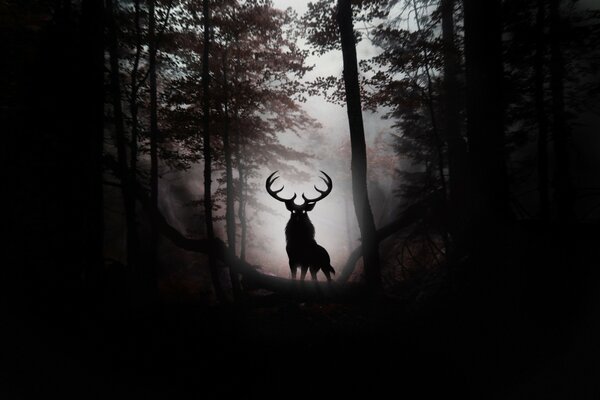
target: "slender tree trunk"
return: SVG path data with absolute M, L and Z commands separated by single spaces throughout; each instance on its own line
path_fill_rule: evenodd
M 349 253 L 355 246 L 354 243 L 353 231 L 351 221 L 351 216 L 350 203 L 347 197 L 345 197 L 344 202 L 344 208 L 346 224 L 346 232 L 347 248 Z
M 240 222 L 240 260 L 246 261 L 247 233 L 246 201 L 247 180 L 244 167 L 243 152 L 243 146 L 240 129 L 240 125 L 238 111 L 239 110 L 235 109 L 236 135 L 236 154 L 238 170 L 239 187 L 238 190 L 239 201 L 238 206 L 238 215 Z
M 203 0 L 204 36 L 204 44 L 202 64 L 202 78 L 203 136 L 204 176 L 204 201 L 206 236 L 212 242 L 215 238 L 213 224 L 211 186 L 212 180 L 212 162 L 210 126 L 210 82 L 209 57 L 210 35 L 210 23 L 209 0 Z M 209 267 L 214 287 L 218 301 L 222 302 L 226 299 L 219 279 L 219 275 L 214 254 L 209 251 Z
M 381 286 L 381 278 L 378 245 L 375 234 L 376 230 L 372 212 L 368 197 L 367 184 L 367 168 L 366 147 L 361 105 L 360 89 L 359 85 L 356 49 L 352 17 L 351 0 L 339 0 L 337 19 L 340 31 L 343 59 L 345 92 L 351 142 L 352 158 L 351 162 L 354 205 L 363 243 L 364 253 L 363 252 L 366 283 L 373 289 L 378 290 Z
M 429 61 L 429 53 L 424 49 L 423 54 L 424 62 L 423 66 L 427 80 L 426 102 L 430 115 L 432 127 L 432 134 L 437 154 L 437 168 L 442 189 L 445 200 L 447 196 L 446 181 L 444 172 L 445 166 L 443 151 L 443 144 L 439 132 L 436 113 L 435 113 L 433 84 L 431 76 Z M 412 1 L 417 29 L 420 33 L 421 29 L 421 25 L 419 21 L 420 17 L 416 0 Z
M 120 72 L 118 56 L 118 41 L 115 20 L 115 14 L 114 5 L 112 0 L 105 0 L 107 10 L 109 34 L 110 79 L 113 108 L 117 154 L 117 160 L 119 167 L 119 177 L 122 183 L 122 195 L 124 204 L 126 224 L 126 232 L 127 264 L 132 269 L 135 263 L 135 253 L 132 249 L 136 237 L 135 214 L 135 209 L 131 207 L 135 204 L 135 200 L 132 190 L 133 186 L 129 180 L 129 173 L 127 163 L 127 146 L 126 142 L 120 80 Z
M 140 23 L 140 0 L 134 0 L 134 10 L 135 38 L 136 42 L 135 49 L 135 55 L 130 75 L 131 86 L 131 90 L 129 94 L 129 111 L 131 118 L 131 136 L 129 146 L 129 158 L 128 185 L 133 194 L 133 192 L 137 186 L 137 166 L 139 125 L 138 112 L 139 111 L 138 98 L 140 83 L 138 81 L 139 68 L 142 51 L 142 41 Z M 135 196 L 131 195 L 124 208 L 128 210 L 127 223 L 127 264 L 133 277 L 139 274 L 138 266 L 139 258 L 140 241 L 137 224 L 136 203 Z
M 444 49 L 443 58 L 443 82 L 444 94 L 442 98 L 444 113 L 444 129 L 448 152 L 449 188 L 449 218 L 450 230 L 453 243 L 449 252 L 458 256 L 463 250 L 465 230 L 468 170 L 467 163 L 467 153 L 466 144 L 461 134 L 459 101 L 461 97 L 459 91 L 458 76 L 460 68 L 457 48 L 455 44 L 454 19 L 454 12 L 455 0 L 441 0 L 442 22 L 442 37 Z
M 445 165 L 442 139 L 440 135 L 434 103 L 434 95 L 433 84 L 431 76 L 429 61 L 429 55 L 426 49 L 423 53 L 424 59 L 424 68 L 427 80 L 427 86 L 426 101 L 430 116 L 432 127 L 432 138 L 436 149 L 437 157 L 437 172 L 439 176 L 442 193 L 442 197 L 445 211 L 444 214 L 448 214 L 448 193 L 444 171 Z M 418 8 L 416 0 L 412 1 L 416 24 L 418 31 L 421 31 L 421 26 L 419 21 L 420 17 L 418 12 Z M 445 249 L 449 249 L 449 239 L 448 230 L 443 230 L 442 235 Z
M 103 92 L 104 80 L 104 50 L 103 39 L 104 9 L 102 0 L 83 0 L 81 4 L 82 9 L 81 26 L 83 65 L 81 80 L 82 98 L 82 114 L 80 119 L 83 123 L 81 134 L 86 136 L 84 145 L 86 150 L 89 174 L 87 178 L 85 223 L 86 265 L 84 272 L 85 285 L 92 290 L 97 286 L 99 275 L 103 267 L 104 247 L 104 224 L 103 177 L 103 151 L 104 135 L 103 126 L 104 114 L 102 98 L 96 98 L 97 94 Z
M 238 178 L 238 188 L 237 192 L 238 198 L 238 216 L 240 223 L 240 259 L 246 261 L 247 233 L 246 200 L 247 180 L 244 167 L 243 150 L 243 146 L 240 125 L 239 111 L 237 103 L 234 106 L 235 136 L 235 154 L 237 162 Z M 238 57 L 234 67 L 234 74 L 233 78 L 234 86 L 236 88 L 240 77 L 241 69 L 240 62 Z M 239 38 L 235 35 L 235 50 L 236 54 L 240 55 L 239 42 Z
M 501 31 L 501 0 L 464 0 L 465 42 L 466 75 L 467 81 L 467 133 L 469 144 L 469 158 L 473 184 L 471 192 L 472 200 L 469 207 L 472 211 L 472 222 L 482 228 L 488 227 L 508 217 L 509 209 L 508 181 L 505 164 L 504 127 L 504 105 L 502 85 L 503 77 Z M 479 236 L 478 232 L 473 232 L 475 237 Z
M 158 211 L 158 187 L 159 183 L 158 172 L 158 119 L 157 86 L 156 61 L 157 55 L 156 24 L 155 0 L 149 0 L 148 6 L 149 20 L 148 30 L 149 40 L 149 68 L 150 114 L 150 195 L 151 203 L 154 210 Z M 150 264 L 146 275 L 145 286 L 147 285 L 148 293 L 151 298 L 157 295 L 157 290 L 158 248 L 159 236 L 156 222 L 157 218 L 156 211 L 152 217 L 150 247 Z
M 247 178 L 244 174 L 243 181 L 243 186 L 240 192 L 240 212 L 239 216 L 240 220 L 240 259 L 246 261 L 247 248 L 248 238 L 248 223 L 246 210 L 247 200 Z
M 549 218 L 549 194 L 548 163 L 548 152 L 547 148 L 548 138 L 548 122 L 544 104 L 544 64 L 546 43 L 545 39 L 544 30 L 546 17 L 545 14 L 546 1 L 542 0 L 538 0 L 537 4 L 536 27 L 536 48 L 534 61 L 535 81 L 534 93 L 536 114 L 538 125 L 537 152 L 537 163 L 538 183 L 540 210 L 540 219 L 546 222 Z
M 228 69 L 227 50 L 225 50 L 222 67 L 223 71 L 224 110 L 225 114 L 223 137 L 223 144 L 226 168 L 226 228 L 228 243 L 228 250 L 232 256 L 236 256 L 236 228 L 234 202 L 235 191 L 233 184 L 232 153 L 230 143 L 230 129 L 228 81 L 227 67 Z M 231 265 L 229 267 L 230 276 L 234 297 L 237 301 L 241 294 L 241 288 L 238 274 L 235 269 L 235 266 Z
M 552 133 L 555 162 L 554 187 L 554 194 L 556 201 L 559 221 L 565 222 L 572 218 L 573 207 L 572 188 L 570 176 L 570 165 L 568 131 L 566 121 L 564 98 L 564 62 L 560 45 L 561 33 L 560 0 L 550 0 L 550 63 L 551 79 L 550 83 L 552 95 L 552 110 L 553 118 Z

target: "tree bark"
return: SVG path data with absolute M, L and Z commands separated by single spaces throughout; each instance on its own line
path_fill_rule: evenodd
M 158 211 L 158 187 L 159 183 L 158 170 L 158 119 L 157 86 L 156 61 L 157 55 L 156 23 L 155 0 L 149 0 L 148 6 L 149 20 L 148 34 L 149 36 L 149 65 L 150 117 L 150 196 L 154 211 Z M 157 295 L 158 246 L 159 236 L 154 223 L 151 229 L 150 246 L 150 260 L 147 272 L 143 283 L 151 298 Z M 156 214 L 150 219 L 157 219 Z
M 239 198 L 238 209 L 238 215 L 240 222 L 240 259 L 244 261 L 246 260 L 247 241 L 247 234 L 248 228 L 247 224 L 246 207 L 247 199 L 246 201 L 247 179 L 244 168 L 243 149 L 243 144 L 239 124 L 239 118 L 237 110 L 235 111 L 236 131 L 236 154 L 238 169 L 238 175 L 239 185 L 238 194 Z
M 117 153 L 117 159 L 119 167 L 119 177 L 121 181 L 122 194 L 125 213 L 126 229 L 127 265 L 133 270 L 136 259 L 136 252 L 137 236 L 135 220 L 135 198 L 132 192 L 132 186 L 130 179 L 127 163 L 127 146 L 126 142 L 120 80 L 120 72 L 118 56 L 118 45 L 117 30 L 115 22 L 115 12 L 112 0 L 106 0 L 106 4 L 108 19 L 109 41 L 110 75 L 111 89 L 115 129 L 115 134 Z
M 572 218 L 573 206 L 572 188 L 570 174 L 569 143 L 564 100 L 564 62 L 560 45 L 561 33 L 560 0 L 550 0 L 550 65 L 551 79 L 550 83 L 552 96 L 552 111 L 553 117 L 552 134 L 555 163 L 554 186 L 554 194 L 557 206 L 558 220 L 565 223 Z
M 210 13 L 208 0 L 203 0 L 203 15 L 204 21 L 202 71 L 202 89 L 203 127 L 203 145 L 204 167 L 204 202 L 205 218 L 206 236 L 209 241 L 213 241 L 215 237 L 213 224 L 211 187 L 212 179 L 212 162 L 210 126 L 210 82 L 209 57 L 210 35 Z M 209 263 L 209 267 L 217 299 L 221 302 L 225 301 L 225 296 L 220 281 L 214 253 L 208 252 Z
M 538 0 L 537 4 L 536 23 L 536 47 L 534 61 L 534 93 L 536 116 L 538 124 L 537 151 L 537 165 L 540 217 L 543 222 L 549 220 L 549 200 L 548 157 L 547 142 L 548 144 L 548 122 L 544 102 L 544 64 L 546 44 L 544 30 L 546 17 L 545 9 L 546 5 L 544 0 Z
M 225 50 L 222 67 L 223 71 L 224 110 L 225 116 L 223 135 L 223 146 L 225 158 L 226 170 L 226 227 L 228 247 L 228 251 L 234 256 L 236 255 L 236 229 L 234 199 L 235 193 L 233 183 L 232 156 L 230 141 L 230 129 L 228 81 L 227 67 L 228 69 L 227 50 Z M 230 277 L 235 301 L 239 300 L 241 295 L 241 288 L 238 275 L 234 265 L 230 265 Z
M 80 80 L 81 98 L 81 135 L 85 135 L 83 146 L 87 154 L 86 161 L 89 174 L 86 181 L 85 217 L 84 228 L 86 248 L 85 252 L 86 258 L 84 274 L 85 283 L 88 288 L 95 288 L 103 265 L 104 250 L 103 246 L 104 238 L 103 155 L 104 132 L 103 128 L 104 114 L 102 98 L 95 98 L 99 93 L 103 93 L 104 79 L 104 48 L 103 39 L 104 9 L 102 0 L 83 0 L 81 5 L 82 9 L 81 24 L 81 44 L 82 64 Z
M 442 98 L 444 113 L 444 129 L 448 152 L 449 188 L 449 228 L 452 239 L 452 245 L 449 252 L 456 255 L 460 254 L 464 245 L 465 226 L 468 177 L 467 156 L 466 144 L 461 134 L 460 123 L 460 95 L 458 79 L 460 68 L 458 53 L 455 43 L 454 20 L 454 12 L 455 0 L 441 0 L 443 53 L 443 84 L 444 94 Z
M 437 154 L 437 168 L 441 186 L 443 190 L 444 195 L 447 196 L 446 180 L 444 172 L 445 166 L 442 140 L 440 136 L 436 113 L 434 103 L 434 95 L 433 84 L 430 69 L 431 71 L 430 65 L 429 54 L 426 49 L 423 52 L 424 61 L 423 66 L 427 80 L 427 90 L 424 99 L 427 105 L 430 116 L 432 128 L 432 136 L 435 146 Z M 417 31 L 421 32 L 420 16 L 418 12 L 419 11 L 416 0 L 412 0 L 413 10 L 417 27 Z M 446 242 L 446 238 L 444 234 L 444 239 Z
M 134 19 L 136 47 L 134 61 L 131 70 L 130 77 L 129 109 L 131 121 L 129 167 L 127 172 L 128 178 L 128 186 L 133 190 L 137 184 L 137 168 L 139 127 L 138 111 L 139 113 L 138 95 L 141 82 L 138 82 L 139 64 L 141 56 L 142 46 L 140 19 L 140 0 L 134 0 Z M 135 196 L 129 196 L 128 203 L 125 208 L 128 210 L 127 221 L 127 263 L 133 276 L 139 275 L 138 264 L 139 258 L 140 240 L 137 225 L 137 216 Z
M 351 0 L 338 0 L 337 20 L 340 32 L 343 60 L 343 71 L 351 144 L 352 158 L 351 162 L 354 206 L 363 243 L 364 253 L 365 278 L 368 286 L 372 289 L 377 290 L 381 289 L 381 279 L 378 244 L 376 240 L 376 230 L 367 190 L 367 170 L 366 147 L 362 114 L 355 39 L 352 18 Z
M 471 222 L 479 227 L 473 233 L 475 239 L 480 236 L 478 230 L 491 226 L 509 216 L 508 179 L 505 164 L 504 125 L 504 103 L 502 85 L 503 80 L 502 47 L 501 0 L 482 1 L 478 0 L 464 0 L 465 43 L 467 112 L 467 133 L 469 145 L 469 162 L 472 179 L 471 202 L 468 206 L 471 210 Z

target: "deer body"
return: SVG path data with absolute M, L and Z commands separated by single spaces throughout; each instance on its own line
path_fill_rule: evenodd
M 278 200 L 284 202 L 287 208 L 291 212 L 290 219 L 285 227 L 286 243 L 286 249 L 288 256 L 292 279 L 296 279 L 297 269 L 300 268 L 301 272 L 301 280 L 305 279 L 306 273 L 310 270 L 311 276 L 313 280 L 317 280 L 317 272 L 320 270 L 324 273 L 328 281 L 331 281 L 331 273 L 336 273 L 330 263 L 330 258 L 328 252 L 315 241 L 315 230 L 313 225 L 309 218 L 307 213 L 313 209 L 316 202 L 322 199 L 329 194 L 332 188 L 332 182 L 328 175 L 323 172 L 327 179 L 321 178 L 327 183 L 327 188 L 324 192 L 314 186 L 321 195 L 315 199 L 309 199 L 302 195 L 304 199 L 304 204 L 300 205 L 295 204 L 296 193 L 291 199 L 283 199 L 277 195 L 283 188 L 276 190 L 271 190 L 271 185 L 278 177 L 273 178 L 276 172 L 269 176 L 266 185 L 268 193 Z
M 328 253 L 325 248 L 317 244 L 314 238 L 315 231 L 307 213 L 293 213 L 285 228 L 286 238 L 286 251 L 288 255 L 290 268 L 293 279 L 296 279 L 297 268 L 300 267 L 301 271 L 301 281 L 305 278 L 307 271 L 310 270 L 312 279 L 316 281 L 316 275 L 319 270 L 323 272 L 329 281 L 331 281 L 331 273 L 335 273 L 330 263 L 330 258 Z

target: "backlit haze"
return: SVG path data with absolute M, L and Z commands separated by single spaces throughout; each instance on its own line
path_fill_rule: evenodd
M 288 197 L 295 192 L 301 200 L 301 193 L 313 198 L 316 194 L 313 185 L 324 188 L 324 183 L 319 177 L 319 170 L 325 171 L 333 179 L 333 190 L 329 196 L 318 203 L 309 215 L 315 227 L 317 242 L 327 249 L 332 259 L 332 264 L 338 273 L 352 250 L 359 244 L 359 233 L 352 201 L 350 182 L 350 153 L 348 124 L 346 108 L 326 102 L 323 97 L 310 97 L 303 106 L 308 113 L 321 124 L 322 128 L 313 132 L 302 132 L 297 135 L 292 132 L 280 132 L 280 143 L 314 155 L 314 159 L 307 160 L 306 164 L 293 163 L 295 167 L 306 172 L 308 179 L 295 182 L 284 168 L 279 171 L 280 178 L 274 187 L 286 186 L 281 196 Z M 249 183 L 261 188 L 256 197 L 258 203 L 270 208 L 272 212 L 257 212 L 250 203 L 247 210 L 251 234 L 248 239 L 247 260 L 252 263 L 263 266 L 264 272 L 285 277 L 290 276 L 285 245 L 284 229 L 290 214 L 283 204 L 270 197 L 264 189 L 265 178 L 274 170 L 274 166 L 265 165 L 260 177 Z M 378 226 L 388 220 L 394 208 L 395 201 L 392 195 L 395 158 L 388 144 L 391 137 L 390 121 L 382 119 L 381 115 L 365 112 L 363 116 L 368 147 L 372 150 L 377 149 L 378 162 L 371 166 L 369 187 L 375 220 Z M 202 195 L 202 167 L 198 166 L 188 171 L 179 173 L 174 172 L 163 174 L 161 182 L 160 206 L 165 215 L 176 228 L 190 236 L 196 236 L 202 224 L 199 212 L 186 205 L 192 200 L 198 200 Z M 310 56 L 306 63 L 315 67 L 305 78 L 311 80 L 318 76 L 342 76 L 342 59 L 340 51 L 333 51 L 320 56 Z M 292 7 L 301 15 L 306 11 L 308 1 L 274 0 L 275 7 L 282 9 Z M 374 56 L 377 50 L 366 38 L 357 47 L 359 60 Z M 224 221 L 218 221 L 214 227 L 218 235 L 225 240 Z M 194 255 L 190 254 L 181 262 L 192 262 Z M 218 185 L 216 175 L 213 179 L 213 187 Z

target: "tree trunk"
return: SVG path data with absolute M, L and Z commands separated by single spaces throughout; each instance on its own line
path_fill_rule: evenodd
M 464 0 L 464 8 L 467 109 L 467 133 L 469 145 L 469 159 L 472 178 L 471 202 L 469 206 L 472 211 L 471 222 L 483 229 L 490 227 L 509 216 L 508 181 L 505 164 L 504 127 L 504 105 L 502 85 L 503 77 L 501 31 L 501 0 L 482 1 L 478 0 Z M 480 236 L 476 229 L 473 233 L 476 238 Z
M 80 83 L 82 108 L 81 118 L 82 124 L 81 134 L 86 136 L 84 145 L 87 153 L 86 160 L 88 164 L 87 169 L 89 173 L 86 178 L 86 206 L 85 218 L 86 268 L 83 273 L 87 288 L 95 288 L 103 265 L 104 250 L 103 246 L 104 238 L 103 166 L 103 148 L 104 138 L 103 123 L 104 119 L 103 100 L 96 97 L 98 93 L 102 93 L 104 84 L 103 5 L 102 0 L 82 0 L 81 34 L 82 58 L 81 79 Z
M 424 63 L 423 65 L 427 80 L 427 91 L 424 97 L 430 115 L 432 131 L 432 138 L 436 149 L 437 157 L 437 166 L 436 164 L 445 205 L 444 208 L 444 215 L 448 214 L 448 193 L 445 175 L 444 173 L 445 167 L 443 144 L 442 140 L 440 136 L 434 102 L 434 94 L 433 85 L 430 68 L 429 54 L 426 49 L 423 51 Z M 416 0 L 412 1 L 417 29 L 420 33 L 421 30 L 420 19 L 418 12 L 418 8 Z M 449 248 L 449 238 L 448 231 L 447 229 L 442 232 L 443 241 L 445 250 Z
M 131 206 L 135 204 L 135 199 L 131 189 L 133 187 L 129 181 L 129 172 L 127 164 L 127 153 L 121 92 L 120 79 L 120 72 L 118 56 L 118 41 L 115 20 L 115 12 L 112 0 L 106 0 L 106 5 L 108 18 L 109 38 L 110 76 L 111 89 L 113 108 L 117 154 L 117 159 L 119 167 L 119 177 L 121 181 L 122 194 L 124 205 L 126 225 L 126 234 L 127 264 L 130 269 L 134 268 L 136 254 L 132 249 L 137 236 L 135 222 L 135 209 Z
M 212 159 L 210 137 L 210 88 L 209 81 L 210 77 L 209 62 L 210 29 L 209 10 L 209 0 L 203 0 L 203 9 L 204 27 L 203 40 L 202 78 L 203 136 L 204 176 L 204 201 L 205 219 L 206 235 L 209 242 L 215 239 L 213 223 L 211 187 L 212 179 Z M 209 267 L 213 284 L 218 301 L 223 302 L 225 298 L 221 284 L 214 254 L 210 251 L 208 255 L 209 261 Z
M 344 209 L 346 234 L 347 246 L 347 250 L 349 251 L 353 248 L 355 239 L 353 232 L 351 221 L 351 217 L 350 202 L 347 196 L 344 199 Z
M 569 144 L 564 101 L 564 63 L 560 46 L 561 32 L 560 0 L 550 0 L 550 60 L 552 104 L 553 123 L 552 130 L 554 155 L 555 159 L 554 194 L 556 200 L 558 217 L 559 221 L 565 222 L 572 218 L 572 209 L 573 203 L 570 171 Z
M 223 58 L 223 81 L 225 122 L 224 120 L 223 142 L 223 146 L 225 158 L 226 170 L 226 227 L 228 246 L 228 250 L 232 256 L 236 256 L 236 228 L 234 202 L 235 191 L 233 186 L 232 153 L 230 143 L 229 102 L 227 64 L 227 50 L 225 50 L 225 54 Z M 233 265 L 230 265 L 229 271 L 234 297 L 236 300 L 240 299 L 241 292 L 241 288 L 238 274 Z
M 141 56 L 142 46 L 142 42 L 140 22 L 140 0 L 134 0 L 134 19 L 136 47 L 134 61 L 131 69 L 130 78 L 129 108 L 131 121 L 130 152 L 129 158 L 130 160 L 128 175 L 128 186 L 133 190 L 137 185 L 137 168 L 139 127 L 138 111 L 139 113 L 138 95 L 141 82 L 138 82 L 139 65 Z M 140 277 L 139 262 L 139 257 L 140 241 L 137 224 L 137 220 L 136 201 L 135 196 L 129 196 L 126 206 L 127 213 L 127 262 L 132 277 Z
M 537 164 L 540 216 L 541 221 L 547 221 L 549 217 L 548 166 L 548 153 L 547 149 L 548 135 L 548 122 L 544 104 L 544 63 L 546 43 L 544 34 L 545 20 L 545 9 L 546 5 L 544 0 L 538 0 L 536 20 L 536 48 L 534 62 L 534 94 L 536 114 L 538 125 L 537 152 Z
M 148 30 L 149 40 L 149 67 L 150 113 L 150 159 L 151 163 L 150 170 L 150 198 L 154 210 L 158 210 L 158 139 L 158 116 L 156 61 L 157 51 L 155 0 L 149 0 L 149 26 Z M 154 225 L 151 229 L 150 246 L 150 260 L 146 276 L 143 283 L 148 292 L 150 298 L 154 297 L 157 293 L 158 248 L 158 232 Z M 151 216 L 152 220 L 158 217 Z
M 467 235 L 468 262 L 464 264 L 467 271 L 466 278 L 457 281 L 468 282 L 473 291 L 470 295 L 478 309 L 491 315 L 506 313 L 506 291 L 514 277 L 506 272 L 508 251 L 506 242 L 509 236 L 509 202 L 508 179 L 505 165 L 503 80 L 501 0 L 464 0 L 465 59 L 466 67 L 466 95 L 467 131 L 469 154 L 469 168 L 471 172 L 469 198 L 469 215 Z M 498 363 L 502 356 L 498 350 L 486 354 L 491 363 Z M 489 328 L 495 330 L 501 329 L 501 319 L 494 319 Z M 480 385 L 491 385 L 490 380 L 484 380 Z
M 352 158 L 351 162 L 354 206 L 362 239 L 364 251 L 364 259 L 365 277 L 367 284 L 371 289 L 378 290 L 381 286 L 381 278 L 378 247 L 376 239 L 376 230 L 367 190 L 367 170 L 366 147 L 362 114 L 355 39 L 352 18 L 351 0 L 338 0 L 337 20 L 340 31 L 344 69 L 343 73 L 351 143 Z
M 452 238 L 450 253 L 459 256 L 464 245 L 466 207 L 468 170 L 467 163 L 467 153 L 466 144 L 461 134 L 460 123 L 460 111 L 459 102 L 460 97 L 458 78 L 458 74 L 460 70 L 458 51 L 455 44 L 454 19 L 454 10 L 455 0 L 441 0 L 442 22 L 442 37 L 444 49 L 443 56 L 443 85 L 444 93 L 443 98 L 445 139 L 447 144 L 448 153 L 449 185 L 449 228 Z
M 437 168 L 441 186 L 443 189 L 444 196 L 447 196 L 446 181 L 444 171 L 445 167 L 443 149 L 443 144 L 439 134 L 439 130 L 438 125 L 434 102 L 434 93 L 431 72 L 429 54 L 426 48 L 423 52 L 423 57 L 424 61 L 423 66 L 427 80 L 427 90 L 424 94 L 425 99 L 430 116 L 432 128 L 432 137 L 437 153 Z M 421 25 L 419 21 L 421 17 L 418 12 L 419 8 L 418 8 L 416 0 L 412 1 L 416 24 L 418 32 L 421 32 Z
M 238 207 L 238 215 L 240 222 L 240 258 L 242 261 L 246 261 L 247 238 L 247 231 L 246 200 L 247 180 L 244 168 L 243 151 L 243 146 L 240 129 L 239 128 L 239 118 L 237 110 L 235 110 L 236 132 L 236 154 L 238 169 L 239 188 L 238 191 L 239 200 Z

